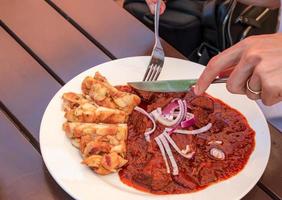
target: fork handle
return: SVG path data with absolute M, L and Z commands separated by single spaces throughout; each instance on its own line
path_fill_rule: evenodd
M 217 78 L 211 83 L 226 83 L 228 79 L 229 78 Z
M 157 45 L 158 47 L 160 42 L 159 37 L 159 24 L 160 8 L 161 0 L 158 0 L 155 6 L 154 24 L 155 41 L 155 48 Z

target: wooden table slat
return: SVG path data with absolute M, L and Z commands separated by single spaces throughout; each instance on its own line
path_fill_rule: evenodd
M 104 53 L 49 5 L 45 1 L 23 0 L 2 0 L 0 8 L 0 18 L 45 64 L 65 82 L 80 72 L 94 65 L 110 60 Z M 47 104 L 55 93 L 61 86 L 50 74 L 27 53 L 21 46 L 0 27 L 0 99 L 8 109 L 34 137 L 38 141 L 40 121 Z M 51 0 L 55 4 L 89 34 L 91 38 L 95 39 L 109 52 L 118 58 L 139 55 L 150 55 L 154 40 L 153 33 L 124 10 L 120 8 L 111 0 L 85 0 L 83 3 L 79 1 L 67 1 Z M 44 168 L 40 156 L 32 146 L 4 115 L 0 112 L 0 136 L 7 140 L 0 140 L 0 150 L 1 154 L 0 161 L 0 199 L 34 199 L 62 199 L 70 198 L 56 184 Z M 265 172 L 260 181 L 270 191 L 282 199 L 282 174 L 280 170 L 282 166 L 281 152 L 282 148 L 282 135 L 270 125 L 272 142 L 271 156 Z M 256 186 L 244 199 L 271 199 L 266 193 Z M 185 58 L 164 41 L 164 47 L 167 56 Z
M 261 189 L 257 186 L 255 186 L 246 196 L 241 199 L 244 200 L 271 200 L 273 199 L 269 196 Z
M 4 114 L 0 110 L 0 150 L 1 154 L 0 159 L 0 199 L 18 200 L 23 199 L 36 200 L 40 199 L 49 200 L 59 200 L 63 199 L 67 200 L 72 198 L 61 189 L 49 174 L 45 168 L 42 159 L 40 155 L 32 146 L 21 134 L 18 129 L 14 126 Z
M 134 56 L 150 55 L 154 44 L 154 36 L 153 32 L 132 16 L 125 10 L 121 8 L 112 0 L 84 0 L 82 4 L 80 1 L 72 1 L 50 0 L 59 8 L 78 24 L 90 35 L 100 43 L 114 55 L 118 58 Z M 181 58 L 185 59 L 185 57 L 176 50 L 173 47 L 163 40 L 162 42 L 166 57 L 167 56 Z
M 20 46 L 0 27 L 0 65 L 1 63 L 0 72 L 0 99 L 7 108 L 22 124 L 33 136 L 38 142 L 39 136 L 39 129 L 42 116 L 47 105 L 56 91 L 60 89 L 60 84 L 49 74 Z
M 111 60 L 107 56 L 58 13 L 49 5 L 45 1 L 23 0 L 2 0 L 0 8 L 0 19 L 42 60 L 65 82 L 69 80 L 79 73 L 89 68 L 106 61 Z
M 2 112 L 0 112 L 0 134 L 1 138 L 9 138 L 9 141 L 4 140 L 0 140 L 0 151 L 2 156 L 0 158 L 0 176 L 1 182 L 0 199 L 12 199 L 10 200 L 27 199 L 33 200 L 42 199 L 72 199 L 69 195 L 64 192 L 55 182 L 46 170 L 40 156 L 26 139 L 21 134 Z M 272 200 L 264 191 L 262 191 L 259 187 L 255 186 L 242 200 Z
M 271 151 L 269 161 L 265 171 L 260 181 L 262 183 L 271 191 L 281 199 L 282 199 L 282 171 L 281 173 L 282 167 L 282 155 L 281 157 L 282 149 L 282 133 L 281 133 L 276 129 L 273 126 L 269 125 L 271 134 L 271 143 L 272 141 L 271 147 Z

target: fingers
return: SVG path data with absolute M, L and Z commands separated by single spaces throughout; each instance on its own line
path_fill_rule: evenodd
M 160 10 L 160 15 L 163 14 L 166 8 L 166 4 L 162 1 L 161 3 Z
M 221 78 L 225 78 L 230 76 L 230 75 L 233 71 L 234 70 L 234 66 L 230 67 L 226 69 L 219 73 L 219 77 Z
M 201 75 L 194 89 L 196 95 L 199 95 L 203 93 L 208 87 L 211 83 L 220 73 L 222 71 L 238 64 L 238 62 L 239 62 L 243 52 L 246 47 L 243 45 L 238 43 L 232 47 L 226 50 L 213 58 L 208 64 L 205 70 L 204 71 Z
M 281 79 L 282 71 L 280 70 L 280 65 L 276 65 L 278 64 L 274 62 L 270 62 L 274 59 L 266 59 L 267 54 L 262 54 L 260 55 L 264 57 L 264 59 L 263 60 L 256 64 L 255 68 L 249 82 L 249 88 L 254 91 L 257 92 L 261 92 L 259 95 L 252 92 L 248 90 L 246 90 L 246 94 L 250 99 L 254 100 L 259 99 L 261 98 L 263 103 L 268 106 L 274 105 L 282 100 L 282 90 Z M 269 55 L 272 56 L 272 54 Z
M 267 75 L 263 78 L 261 83 L 262 85 L 262 90 L 261 97 L 262 101 L 265 105 L 270 106 L 275 104 L 282 100 L 282 93 L 281 82 L 281 78 L 275 78 L 275 75 L 271 74 L 273 75 Z
M 258 92 L 262 91 L 261 86 L 262 88 L 261 83 L 261 81 L 259 77 L 257 75 L 253 74 L 249 79 L 249 83 L 246 82 L 246 84 L 248 84 L 250 89 L 254 91 Z M 261 98 L 261 94 L 255 94 L 249 90 L 247 88 L 246 90 L 246 94 L 249 99 L 253 100 L 257 100 Z
M 260 61 L 259 57 L 252 55 L 251 54 L 246 52 L 246 54 L 242 56 L 241 60 L 240 61 L 231 74 L 227 82 L 226 86 L 228 91 L 235 94 L 245 94 L 250 95 L 251 98 L 255 98 L 254 96 L 249 93 L 250 92 L 246 90 L 246 85 L 247 81 L 251 76 L 250 84 L 254 85 L 255 83 L 259 81 L 258 77 L 252 75 L 255 67 Z M 258 91 L 261 90 L 260 85 Z M 252 89 L 256 90 L 256 87 Z
M 229 92 L 237 94 L 246 94 L 249 99 L 253 100 L 262 99 L 263 104 L 270 106 L 276 104 L 282 100 L 282 90 L 279 83 L 281 78 L 274 78 L 274 74 L 267 75 L 266 69 L 266 65 L 264 65 L 258 57 L 246 57 L 249 59 L 243 58 L 240 62 L 235 68 L 228 80 L 227 84 L 227 88 Z M 249 88 L 250 89 L 246 88 L 248 83 Z M 256 92 L 260 92 L 260 94 L 256 94 Z
M 263 87 L 261 95 L 261 97 L 263 104 L 267 106 L 271 106 L 281 101 L 282 101 L 282 97 L 281 94 L 277 93 L 278 92 L 273 91 L 273 88 L 270 92 L 270 90 Z
M 265 103 L 265 101 L 262 102 L 267 106 L 271 106 L 276 104 L 282 101 L 282 96 L 280 96 L 277 98 L 271 99 L 273 100 L 268 102 L 270 103 Z
M 156 4 L 158 0 L 146 0 L 146 2 L 148 6 L 151 13 L 154 14 L 155 12 L 155 10 Z M 160 14 L 163 14 L 166 8 L 166 7 L 165 3 L 161 0 L 160 9 Z
M 200 77 L 194 89 L 195 94 L 199 95 L 203 93 L 217 76 L 220 75 L 228 74 L 228 71 L 232 71 L 226 84 L 227 88 L 231 93 L 240 94 L 246 94 L 250 99 L 255 100 L 261 98 L 263 103 L 266 105 L 272 105 L 282 100 L 282 86 L 281 82 L 282 70 L 282 61 L 281 57 L 282 49 L 281 47 L 282 43 L 282 34 L 275 34 L 273 35 L 266 35 L 250 37 L 230 48 L 212 59 Z M 221 71 L 225 72 L 220 74 Z

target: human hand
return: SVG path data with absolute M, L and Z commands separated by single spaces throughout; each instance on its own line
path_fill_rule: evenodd
M 155 6 L 158 0 L 146 0 L 146 2 L 149 8 L 151 13 L 154 14 L 155 12 Z M 163 0 L 161 0 L 160 9 L 160 14 L 163 14 L 166 8 L 166 6 Z
M 251 36 L 240 42 L 216 56 L 209 62 L 206 68 L 200 77 L 197 84 L 194 89 L 195 93 L 198 95 L 202 94 L 208 87 L 215 78 L 219 75 L 221 71 L 234 67 L 234 69 L 231 73 L 227 82 L 227 88 L 231 93 L 247 95 L 250 99 L 256 100 L 261 98 L 265 105 L 272 105 L 282 100 L 282 33 L 273 34 L 256 36 Z M 247 80 L 250 79 L 249 84 L 250 88 L 254 91 L 260 91 L 260 94 L 255 94 L 246 88 Z
M 237 1 L 247 5 L 251 5 L 265 7 L 273 9 L 281 7 L 280 6 L 280 0 L 239 0 Z

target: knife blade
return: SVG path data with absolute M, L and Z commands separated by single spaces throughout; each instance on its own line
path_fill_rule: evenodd
M 128 82 L 128 86 L 129 85 L 134 88 L 139 90 L 155 92 L 185 92 L 189 90 L 192 86 L 196 84 L 198 79 L 184 79 L 182 80 L 165 80 L 157 81 L 137 82 Z M 227 79 L 228 78 L 218 78 L 220 79 L 216 79 L 211 83 L 226 83 Z

